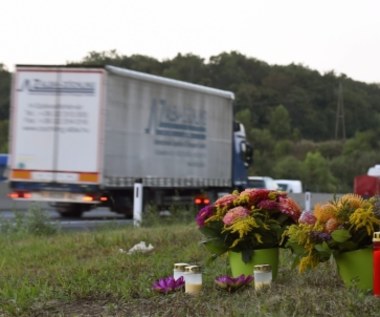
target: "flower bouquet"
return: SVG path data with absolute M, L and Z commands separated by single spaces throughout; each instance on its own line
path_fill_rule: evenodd
M 286 246 L 290 248 L 295 256 L 295 262 L 300 272 L 316 267 L 320 263 L 328 260 L 332 254 L 336 256 L 345 252 L 357 250 L 370 247 L 372 243 L 373 231 L 379 231 L 380 225 L 380 206 L 377 198 L 373 197 L 367 201 L 360 196 L 355 194 L 345 194 L 341 198 L 322 204 L 316 204 L 313 212 L 304 212 L 300 218 L 298 224 L 293 224 L 283 233 L 287 241 Z
M 259 249 L 264 249 L 282 246 L 284 242 L 281 238 L 284 231 L 288 226 L 297 222 L 301 212 L 300 208 L 296 202 L 288 196 L 285 192 L 265 189 L 247 189 L 241 192 L 235 191 L 218 199 L 212 204 L 207 206 L 200 210 L 196 217 L 198 227 L 204 236 L 204 240 L 202 242 L 212 254 L 213 259 L 227 252 L 238 252 L 242 254 L 242 258 L 244 262 L 249 262 L 251 258 L 253 251 Z

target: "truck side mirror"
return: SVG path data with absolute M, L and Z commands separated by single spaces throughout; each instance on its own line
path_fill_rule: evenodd
M 241 151 L 242 159 L 244 162 L 246 167 L 248 167 L 252 164 L 253 160 L 253 149 L 251 145 L 247 142 L 246 141 L 242 141 L 241 144 Z

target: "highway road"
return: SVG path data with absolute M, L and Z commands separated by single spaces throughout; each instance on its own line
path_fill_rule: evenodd
M 124 218 L 123 215 L 117 214 L 110 211 L 106 208 L 97 208 L 89 212 L 84 213 L 81 219 L 62 219 L 58 213 L 53 208 L 47 204 L 35 203 L 20 201 L 14 201 L 7 197 L 8 189 L 6 183 L 0 183 L 0 216 L 7 219 L 14 217 L 15 212 L 26 212 L 33 204 L 45 211 L 47 211 L 51 218 L 51 221 L 63 229 L 67 229 L 90 230 L 99 226 L 111 225 L 116 226 L 129 224 L 133 221 Z M 316 203 L 326 202 L 334 198 L 334 194 L 324 193 L 304 193 L 300 194 L 288 194 L 297 201 L 303 210 L 307 207 L 313 208 Z M 337 194 L 338 198 L 342 194 Z
M 17 212 L 25 213 L 33 206 L 35 206 L 46 212 L 50 217 L 51 223 L 64 230 L 91 230 L 99 227 L 110 226 L 114 227 L 132 224 L 132 220 L 128 220 L 122 215 L 112 212 L 107 208 L 97 208 L 83 214 L 82 218 L 78 219 L 64 219 L 49 205 L 45 203 L 37 203 L 21 201 L 14 201 L 7 197 L 8 189 L 6 183 L 0 183 L 0 218 L 8 220 L 14 218 Z

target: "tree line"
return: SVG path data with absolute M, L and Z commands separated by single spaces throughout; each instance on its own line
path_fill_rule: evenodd
M 253 163 L 250 169 L 250 175 L 267 175 L 276 178 L 301 179 L 308 190 L 318 192 L 352 192 L 354 175 L 365 174 L 368 168 L 380 162 L 380 85 L 356 81 L 343 74 L 336 75 L 333 70 L 323 74 L 302 65 L 291 64 L 286 66 L 272 65 L 235 51 L 222 53 L 206 60 L 194 54 L 179 54 L 172 59 L 160 61 L 152 57 L 137 54 L 127 56 L 113 50 L 104 52 L 90 52 L 80 61 L 67 62 L 71 65 L 112 65 L 231 91 L 236 94 L 235 113 L 237 120 L 244 123 L 249 140 L 254 150 Z M 8 132 L 10 105 L 10 90 L 11 74 L 0 63 L 0 152 L 8 152 Z

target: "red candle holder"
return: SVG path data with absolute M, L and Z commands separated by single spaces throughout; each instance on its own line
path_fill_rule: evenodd
M 380 297 L 380 232 L 374 232 L 373 237 L 373 292 L 374 296 Z

